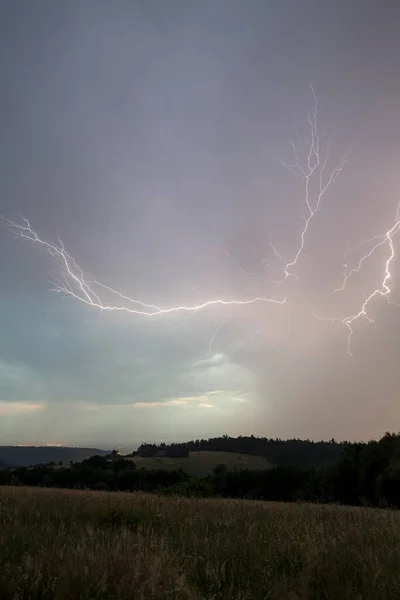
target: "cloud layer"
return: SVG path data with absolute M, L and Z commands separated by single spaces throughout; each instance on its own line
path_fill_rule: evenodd
M 343 276 L 346 249 L 387 230 L 398 206 L 399 75 L 398 5 L 391 2 L 377 14 L 373 3 L 321 3 L 290 1 L 284 3 L 196 2 L 127 3 L 122 12 L 106 0 L 92 4 L 71 0 L 67 3 L 29 2 L 22 11 L 13 3 L 4 7 L 0 21 L 0 73 L 4 88 L 0 104 L 0 213 L 11 218 L 22 212 L 45 239 L 61 239 L 88 276 L 133 297 L 165 307 L 217 298 L 289 297 L 284 307 L 261 302 L 247 307 L 215 307 L 202 311 L 151 318 L 99 312 L 48 290 L 66 274 L 44 248 L 14 237 L 5 227 L 0 229 L 0 443 L 67 443 L 106 446 L 162 439 L 173 440 L 231 434 L 362 439 L 400 428 L 398 350 L 399 307 L 377 302 L 370 307 L 374 323 L 358 322 L 353 340 L 354 360 L 346 355 L 346 329 L 316 320 L 312 314 L 345 316 L 359 307 L 365 290 L 378 283 L 385 257 L 378 254 L 345 293 L 332 295 Z M 287 261 L 295 255 L 305 214 L 304 181 L 276 160 L 294 161 L 289 141 L 300 145 L 307 134 L 307 110 L 311 102 L 310 81 L 321 99 L 321 126 L 333 133 L 329 156 L 335 164 L 354 140 L 358 145 L 309 229 L 296 275 L 285 283 L 284 291 L 274 281 L 282 275 L 281 262 L 271 253 L 270 238 Z M 392 300 L 399 302 L 395 261 Z M 303 147 L 297 156 L 308 161 Z

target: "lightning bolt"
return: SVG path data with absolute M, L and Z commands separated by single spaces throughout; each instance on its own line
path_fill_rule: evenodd
M 289 277 L 299 278 L 292 271 L 297 264 L 304 250 L 306 242 L 306 237 L 312 222 L 321 209 L 325 195 L 342 171 L 352 151 L 353 146 L 349 147 L 340 160 L 327 176 L 326 173 L 330 158 L 331 140 L 327 141 L 324 152 L 322 149 L 322 141 L 326 132 L 326 126 L 320 129 L 318 122 L 318 114 L 320 110 L 316 94 L 312 85 L 310 87 L 313 98 L 313 109 L 308 112 L 307 121 L 309 130 L 308 135 L 305 139 L 306 145 L 306 159 L 304 163 L 300 162 L 298 151 L 294 142 L 290 141 L 295 163 L 290 164 L 278 157 L 278 161 L 288 170 L 303 180 L 304 192 L 304 201 L 306 212 L 303 221 L 298 247 L 292 259 L 287 261 L 274 245 L 270 234 L 268 244 L 274 255 L 283 265 L 283 279 L 278 283 L 282 283 Z M 316 192 L 312 190 L 312 185 L 315 181 Z
M 304 211 L 297 243 L 290 259 L 285 258 L 284 253 L 277 249 L 270 236 L 266 243 L 282 275 L 278 281 L 270 281 L 264 276 L 243 269 L 234 253 L 230 252 L 214 224 L 214 230 L 222 240 L 222 251 L 244 276 L 259 285 L 273 283 L 283 285 L 290 278 L 299 279 L 296 268 L 305 250 L 311 226 L 321 209 L 326 196 L 345 166 L 354 146 L 349 147 L 331 170 L 331 138 L 325 143 L 326 126 L 320 127 L 319 122 L 320 107 L 314 88 L 310 86 L 314 105 L 307 115 L 307 133 L 304 139 L 305 151 L 301 161 L 299 150 L 294 142 L 290 141 L 294 162 L 288 163 L 278 157 L 281 165 L 301 180 Z M 21 216 L 20 222 L 11 221 L 0 215 L 0 225 L 5 225 L 18 237 L 40 245 L 61 265 L 61 279 L 59 283 L 54 283 L 51 291 L 70 298 L 99 311 L 121 312 L 144 317 L 149 317 L 179 313 L 194 313 L 217 306 L 247 306 L 260 303 L 286 304 L 287 296 L 281 298 L 256 296 L 245 299 L 212 298 L 208 293 L 206 300 L 198 304 L 167 307 L 147 303 L 131 297 L 109 286 L 88 278 L 72 256 L 66 250 L 61 240 L 54 244 L 42 239 L 32 228 L 28 220 Z M 387 253 L 379 285 L 363 298 L 360 310 L 344 318 L 312 315 L 320 320 L 338 323 L 347 328 L 347 354 L 352 357 L 351 346 L 355 323 L 363 319 L 372 324 L 373 320 L 369 315 L 370 304 L 376 297 L 385 298 L 389 303 L 394 304 L 389 297 L 391 292 L 390 281 L 395 252 L 394 238 L 400 230 L 400 207 L 399 203 L 394 224 L 384 234 L 362 241 L 357 248 L 346 248 L 342 283 L 333 293 L 343 292 L 351 280 L 380 249 L 386 249 Z M 349 255 L 354 252 L 362 252 L 361 257 L 354 267 L 349 267 Z M 223 321 L 211 337 L 209 348 L 210 353 L 221 329 L 228 321 Z M 261 258 L 259 264 L 270 270 L 273 263 L 266 258 Z M 292 298 L 289 307 L 289 331 L 290 335 L 293 303 Z M 260 328 L 252 335 L 251 346 L 261 330 Z M 107 302 L 102 299 L 102 292 L 107 292 L 107 297 L 113 299 Z
M 0 216 L 0 221 L 10 229 L 16 236 L 42 245 L 49 254 L 61 263 L 63 279 L 60 284 L 54 283 L 55 287 L 51 291 L 70 297 L 84 304 L 102 311 L 114 312 L 121 312 L 148 317 L 183 312 L 196 312 L 216 305 L 229 306 L 244 306 L 261 302 L 267 303 L 282 304 L 286 303 L 286 297 L 282 299 L 268 298 L 257 296 L 249 299 L 239 300 L 211 299 L 196 305 L 187 306 L 182 305 L 166 308 L 152 304 L 148 304 L 137 299 L 132 298 L 114 289 L 95 280 L 88 280 L 85 276 L 83 270 L 66 250 L 61 240 L 57 244 L 52 244 L 41 238 L 32 228 L 28 220 L 21 216 L 21 223 L 17 223 Z M 109 304 L 102 301 L 98 293 L 94 288 L 102 288 L 126 303 L 124 304 Z
M 389 297 L 391 292 L 389 284 L 392 277 L 391 268 L 392 263 L 395 258 L 395 248 L 393 238 L 400 230 L 400 202 L 396 212 L 395 222 L 390 229 L 380 236 L 376 236 L 362 241 L 357 248 L 346 250 L 346 258 L 344 278 L 341 286 L 335 289 L 333 293 L 344 291 L 350 278 L 360 271 L 366 261 L 374 255 L 379 248 L 386 246 L 388 254 L 383 271 L 380 285 L 367 295 L 363 302 L 359 311 L 342 319 L 334 317 L 322 317 L 317 315 L 313 315 L 320 320 L 341 323 L 348 329 L 347 344 L 347 354 L 352 357 L 351 344 L 354 333 L 353 325 L 361 319 L 367 320 L 368 324 L 375 322 L 368 314 L 368 307 L 373 299 L 379 297 L 384 298 L 391 304 L 399 306 L 397 303 L 391 301 Z M 359 250 L 365 246 L 370 246 L 372 243 L 372 247 L 367 253 L 363 254 L 354 268 L 348 270 L 347 257 L 349 252 Z
M 211 356 L 213 352 L 213 345 L 216 338 L 221 329 L 228 323 L 228 320 L 226 319 L 220 323 L 215 331 L 212 336 L 209 343 L 209 355 Z
M 332 293 L 336 293 L 345 290 L 348 281 L 353 274 L 359 272 L 364 262 L 373 255 L 376 250 L 381 246 L 387 243 L 387 235 L 385 234 L 381 236 L 375 236 L 369 239 L 362 241 L 357 247 L 353 248 L 347 248 L 345 254 L 345 263 L 343 266 L 345 270 L 344 273 L 342 285 L 335 289 Z M 376 245 L 366 254 L 361 257 L 356 267 L 348 269 L 348 256 L 351 252 L 355 252 L 360 250 L 363 246 L 372 244 L 372 243 L 377 241 Z

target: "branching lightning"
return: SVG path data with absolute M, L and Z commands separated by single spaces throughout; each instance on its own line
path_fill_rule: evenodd
M 282 304 L 286 303 L 286 298 L 281 299 L 258 297 L 242 300 L 212 299 L 196 305 L 187 306 L 181 305 L 165 308 L 134 299 L 112 288 L 97 281 L 86 279 L 83 271 L 72 257 L 65 249 L 63 244 L 60 240 L 57 246 L 42 239 L 32 228 L 28 220 L 21 216 L 22 223 L 17 223 L 1 217 L 2 222 L 17 236 L 42 245 L 49 254 L 61 262 L 63 281 L 55 286 L 51 291 L 74 299 L 93 308 L 110 312 L 124 312 L 147 317 L 182 312 L 196 312 L 209 307 L 217 305 L 227 306 L 238 305 L 244 306 L 260 302 Z M 127 304 L 112 304 L 104 303 L 94 288 L 103 288 Z
M 359 272 L 366 261 L 374 255 L 379 248 L 386 246 L 388 254 L 380 283 L 380 285 L 367 295 L 363 302 L 359 311 L 342 319 L 339 318 L 314 316 L 321 320 L 341 323 L 348 329 L 347 346 L 347 354 L 352 357 L 351 345 L 352 337 L 354 334 L 353 324 L 361 319 L 365 319 L 369 323 L 375 322 L 368 314 L 368 309 L 369 305 L 373 299 L 378 297 L 385 298 L 392 304 L 398 304 L 391 301 L 389 297 L 391 292 L 389 285 L 392 275 L 391 268 L 395 255 L 395 247 L 393 238 L 400 230 L 400 202 L 396 212 L 395 222 L 390 229 L 386 231 L 383 235 L 364 240 L 360 243 L 358 247 L 351 250 L 347 249 L 346 254 L 345 272 L 342 285 L 334 290 L 334 293 L 344 291 L 351 276 Z M 354 268 L 348 270 L 347 258 L 350 251 L 360 250 L 363 246 L 370 246 L 372 243 L 372 247 L 367 253 L 363 254 Z
M 305 249 L 311 226 L 321 209 L 326 196 L 347 163 L 352 147 L 348 148 L 337 164 L 329 170 L 331 141 L 324 142 L 326 127 L 320 127 L 318 120 L 320 109 L 315 91 L 311 85 L 313 105 L 307 116 L 308 132 L 304 140 L 305 144 L 304 160 L 300 160 L 300 152 L 294 141 L 290 142 L 294 160 L 291 164 L 279 159 L 280 163 L 302 181 L 302 199 L 304 206 L 304 214 L 297 243 L 290 259 L 286 259 L 273 243 L 270 234 L 267 243 L 273 258 L 260 258 L 260 264 L 269 271 L 274 260 L 279 267 L 280 279 L 273 281 L 242 268 L 234 253 L 230 252 L 214 224 L 215 231 L 222 240 L 222 250 L 242 275 L 257 281 L 257 285 L 279 284 L 278 289 L 283 291 L 287 280 L 291 278 L 299 279 L 298 266 Z M 75 300 L 99 311 L 122 312 L 145 317 L 159 316 L 174 313 L 195 313 L 214 306 L 245 306 L 261 303 L 286 304 L 287 297 L 263 297 L 259 295 L 246 299 L 232 299 L 214 298 L 207 292 L 207 300 L 196 305 L 178 305 L 167 308 L 132 298 L 113 288 L 87 277 L 82 269 L 65 249 L 60 239 L 57 245 L 44 240 L 33 230 L 28 220 L 22 217 L 20 222 L 11 221 L 0 215 L 0 224 L 8 227 L 16 236 L 40 245 L 61 264 L 61 281 L 54 284 L 52 291 Z M 400 202 L 394 223 L 384 234 L 364 240 L 355 248 L 348 248 L 345 253 L 343 280 L 333 293 L 338 294 L 346 289 L 350 281 L 379 250 L 387 252 L 379 283 L 371 292 L 366 294 L 358 311 L 344 318 L 313 315 L 319 320 L 338 323 L 347 328 L 347 354 L 352 357 L 351 346 L 355 323 L 363 319 L 370 323 L 374 321 L 369 315 L 370 304 L 376 297 L 385 298 L 389 303 L 396 304 L 389 298 L 391 291 L 390 283 L 395 255 L 394 237 L 400 230 Z M 225 319 L 217 328 L 210 341 L 209 350 L 211 354 L 215 340 L 219 332 L 230 319 Z M 349 267 L 349 255 L 356 252 L 362 255 L 354 267 Z M 289 309 L 289 336 L 291 325 L 291 310 L 296 298 L 290 298 Z M 102 298 L 102 292 L 106 292 L 113 301 L 107 302 Z M 261 327 L 252 335 L 251 345 L 260 332 Z
M 294 142 L 290 142 L 294 158 L 294 163 L 290 164 L 279 158 L 279 162 L 287 169 L 303 180 L 304 184 L 304 202 L 307 214 L 303 217 L 303 226 L 301 230 L 299 244 L 292 260 L 286 261 L 273 244 L 270 234 L 268 243 L 274 255 L 283 265 L 283 276 L 282 283 L 289 277 L 299 277 L 291 271 L 296 266 L 305 247 L 307 233 L 312 222 L 321 209 L 324 197 L 343 169 L 352 150 L 352 146 L 348 149 L 328 176 L 326 172 L 330 157 L 331 140 L 328 140 L 324 150 L 322 150 L 322 142 L 326 129 L 326 125 L 320 130 L 318 122 L 319 105 L 313 86 L 310 86 L 313 97 L 313 109 L 308 113 L 307 120 L 309 128 L 309 133 L 305 140 L 307 149 L 307 156 L 305 164 L 301 164 L 297 148 Z M 311 187 L 315 180 L 316 191 L 312 191 Z

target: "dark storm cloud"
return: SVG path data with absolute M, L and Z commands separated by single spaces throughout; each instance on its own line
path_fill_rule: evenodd
M 57 3 L 41 0 L 34 3 L 4 1 L 0 10 L 0 70 L 2 86 L 0 101 L 0 212 L 10 218 L 21 211 L 41 236 L 54 242 L 58 235 L 89 276 L 143 301 L 165 307 L 200 303 L 211 297 L 289 296 L 289 306 L 258 305 L 233 309 L 213 308 L 199 313 L 147 318 L 98 312 L 49 292 L 50 282 L 60 276 L 60 265 L 36 245 L 14 239 L 5 228 L 0 228 L 0 434 L 9 441 L 47 441 L 50 436 L 76 443 L 112 443 L 119 439 L 204 436 L 223 432 L 361 438 L 395 426 L 400 417 L 395 401 L 398 380 L 396 330 L 400 312 L 383 301 L 373 305 L 374 324 L 359 323 L 354 339 L 354 360 L 346 356 L 346 330 L 315 320 L 310 313 L 343 317 L 359 308 L 364 290 L 380 279 L 376 260 L 342 297 L 330 293 L 341 281 L 345 249 L 389 228 L 398 203 L 399 76 L 398 2 L 364 1 L 322 3 L 316 0 L 265 2 L 102 1 Z M 357 143 L 343 173 L 324 199 L 323 208 L 313 223 L 298 268 L 300 279 L 288 281 L 284 290 L 265 282 L 266 269 L 260 258 L 271 259 L 268 235 L 286 258 L 296 252 L 304 212 L 302 182 L 282 167 L 276 157 L 291 163 L 289 139 L 300 143 L 307 131 L 307 111 L 312 100 L 308 84 L 313 83 L 321 102 L 321 120 L 333 135 L 330 166 L 336 164 L 349 144 Z M 270 280 L 281 274 L 278 268 L 269 273 Z

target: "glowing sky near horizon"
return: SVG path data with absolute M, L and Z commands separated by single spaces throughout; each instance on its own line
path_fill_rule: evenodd
M 400 427 L 398 352 L 400 314 L 396 259 L 397 209 L 400 201 L 399 160 L 400 43 L 396 29 L 400 8 L 395 2 L 296 2 L 180 2 L 71 2 L 63 5 L 41 0 L 34 4 L 3 2 L 0 9 L 0 69 L 4 91 L 0 102 L 1 214 L 19 225 L 11 230 L 21 234 L 24 214 L 36 235 L 54 249 L 13 236 L 9 227 L 0 227 L 0 443 L 57 443 L 108 446 L 154 440 L 181 440 L 229 433 L 289 437 L 366 439 Z M 338 165 L 341 170 L 322 195 L 318 172 L 308 181 L 295 162 L 310 166 L 308 111 L 313 108 L 311 82 L 319 103 L 318 121 L 324 133 L 321 158 L 330 142 L 325 181 Z M 70 296 L 71 277 L 65 277 L 58 239 L 62 239 L 74 270 L 79 263 L 93 292 L 88 303 Z M 126 298 L 140 299 L 145 315 L 108 308 L 126 306 Z M 301 233 L 310 214 L 305 203 L 306 197 L 321 204 L 307 227 L 300 253 Z M 363 302 L 372 295 L 365 316 Z

